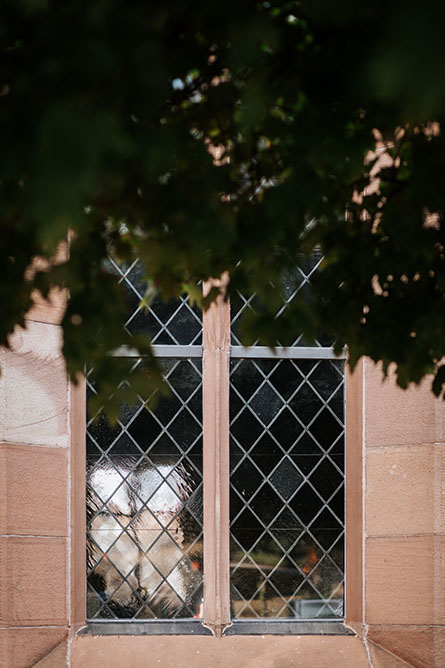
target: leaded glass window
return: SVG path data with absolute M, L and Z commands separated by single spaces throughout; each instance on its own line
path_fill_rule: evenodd
M 230 448 L 231 472 L 231 555 L 232 613 L 234 618 L 283 618 L 310 619 L 337 618 L 343 616 L 344 457 L 343 432 L 343 363 L 336 360 L 318 359 L 241 359 L 231 361 L 231 437 Z
M 124 325 L 130 333 L 147 333 L 161 362 L 171 395 L 161 397 L 155 408 L 142 395 L 135 406 L 123 405 L 117 426 L 111 428 L 102 416 L 89 416 L 87 437 L 88 551 L 88 620 L 98 622 L 143 623 L 143 633 L 159 627 L 159 621 L 182 624 L 171 627 L 172 632 L 206 633 L 208 629 L 230 632 L 291 632 L 294 624 L 317 620 L 319 627 L 343 619 L 344 559 L 344 359 L 335 357 L 328 337 L 320 335 L 313 346 L 307 346 L 298 332 L 272 350 L 259 345 L 242 348 L 238 326 L 243 310 L 257 308 L 257 297 L 238 294 L 232 299 L 231 318 L 223 315 L 230 307 L 222 299 L 205 317 L 183 297 L 165 304 L 156 300 L 149 311 L 140 306 L 144 294 L 143 269 L 138 261 L 126 267 L 111 260 L 112 269 L 128 294 L 128 317 Z M 315 256 L 301 262 L 278 289 L 283 303 L 275 317 L 280 318 L 297 292 L 305 291 L 322 258 Z M 87 375 L 88 392 L 94 393 L 94 369 Z M 130 359 L 133 370 L 143 368 L 144 360 Z
M 91 620 L 115 619 L 138 620 L 163 619 L 187 619 L 199 616 L 202 609 L 203 565 L 202 494 L 202 378 L 201 345 L 202 333 L 202 314 L 183 297 L 164 303 L 156 298 L 149 311 L 140 305 L 145 291 L 143 266 L 137 260 L 127 267 L 110 258 L 110 267 L 127 294 L 128 315 L 124 327 L 132 334 L 148 334 L 160 358 L 164 376 L 170 391 L 168 396 L 140 396 L 136 405 L 122 405 L 117 425 L 111 428 L 103 416 L 89 415 L 87 427 L 87 618 Z M 126 382 L 131 382 L 131 372 L 143 371 L 144 360 L 130 358 L 131 371 Z M 87 375 L 88 395 L 95 394 L 93 369 Z

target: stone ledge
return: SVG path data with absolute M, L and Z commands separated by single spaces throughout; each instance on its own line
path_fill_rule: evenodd
M 317 668 L 370 668 L 366 650 L 360 638 L 352 636 L 254 636 L 216 638 L 204 636 L 199 637 L 169 636 L 77 636 L 72 645 L 71 668 L 92 668 L 99 665 L 109 668 L 121 668 L 126 665 L 135 668 L 147 668 L 147 656 L 151 667 L 156 668 L 226 668 L 231 665 L 246 668 Z

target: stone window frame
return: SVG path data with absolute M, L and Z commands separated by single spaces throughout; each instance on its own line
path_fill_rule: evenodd
M 202 372 L 207 381 L 203 385 L 203 476 L 206 481 L 203 504 L 204 518 L 204 589 L 203 626 L 217 637 L 223 636 L 224 630 L 233 624 L 230 613 L 229 498 L 229 402 L 230 328 L 230 305 L 219 296 L 203 315 Z M 345 622 L 313 622 L 297 621 L 285 624 L 271 620 L 262 623 L 255 621 L 256 631 L 246 627 L 246 633 L 299 634 L 341 634 L 350 632 L 362 619 L 363 601 L 363 482 L 362 430 L 363 398 L 363 365 L 360 361 L 353 375 L 346 364 L 345 378 Z M 71 468 L 71 533 L 70 560 L 72 631 L 97 632 L 86 621 L 85 493 L 85 435 L 86 419 L 85 396 L 85 378 L 81 378 L 76 386 L 72 385 L 70 394 Z M 102 627 L 107 634 L 138 633 L 135 623 L 127 630 L 124 622 L 111 622 Z M 187 634 L 186 623 L 178 626 L 170 632 Z M 153 633 L 160 634 L 169 633 L 162 623 L 157 630 L 153 627 Z M 210 281 L 203 286 L 206 294 L 218 281 Z M 140 622 L 144 626 L 154 623 Z M 236 635 L 245 633 L 239 630 Z

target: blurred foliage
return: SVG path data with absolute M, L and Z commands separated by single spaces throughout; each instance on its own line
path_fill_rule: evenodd
M 157 293 L 166 299 L 189 290 L 196 299 L 198 281 L 230 271 L 229 291 L 257 292 L 265 308 L 245 325 L 245 335 L 273 344 L 282 328 L 303 330 L 309 340 L 320 327 L 335 333 L 337 350 L 348 343 L 352 366 L 363 355 L 397 365 L 401 387 L 438 369 L 433 390 L 441 393 L 445 373 L 439 362 L 445 354 L 444 176 L 445 172 L 444 97 L 445 43 L 442 37 L 445 5 L 439 1 L 427 3 L 337 0 L 193 2 L 148 3 L 135 0 L 63 0 L 2 0 L 0 11 L 0 114 L 2 133 L 0 157 L 1 297 L 0 343 L 5 345 L 16 324 L 22 326 L 36 287 L 45 296 L 53 285 L 68 288 L 70 298 L 63 322 L 65 359 L 73 379 L 86 361 L 94 366 L 105 398 L 116 381 L 106 355 L 123 344 L 150 356 L 150 341 L 131 336 L 122 329 L 124 299 L 104 260 L 111 253 L 124 263 L 140 256 L 147 270 L 147 304 Z M 269 288 L 293 267 L 300 252 L 308 253 L 320 247 L 326 258 L 315 284 L 311 303 L 295 298 L 285 317 L 275 320 L 274 291 Z M 36 255 L 50 259 L 70 229 L 72 237 L 68 261 L 24 276 Z M 376 143 L 388 156 L 377 188 L 371 194 Z

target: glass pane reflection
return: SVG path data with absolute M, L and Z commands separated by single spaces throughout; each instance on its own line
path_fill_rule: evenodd
M 171 391 L 170 397 L 161 396 L 153 410 L 147 408 L 148 397 L 140 397 L 137 406 L 123 405 L 117 425 L 111 428 L 102 415 L 95 422 L 90 415 L 87 431 L 87 541 L 88 569 L 87 618 L 92 619 L 114 619 L 187 618 L 200 616 L 202 611 L 202 407 L 201 360 L 171 359 L 164 362 L 165 376 Z M 91 376 L 88 381 L 89 393 L 95 392 Z

